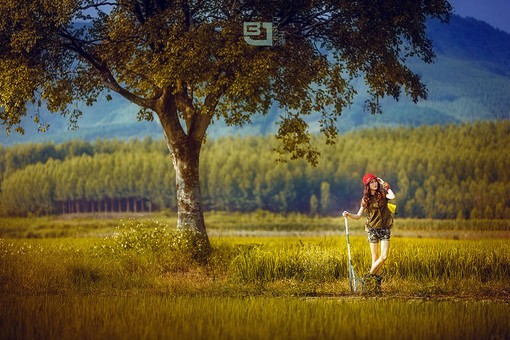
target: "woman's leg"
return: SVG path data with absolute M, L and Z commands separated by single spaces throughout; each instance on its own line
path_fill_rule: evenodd
M 388 258 L 390 245 L 389 240 L 381 240 L 381 255 L 379 256 L 378 248 L 378 244 L 376 243 L 370 243 L 370 245 L 372 256 L 372 266 L 370 272 L 371 274 L 375 275 L 379 275 L 383 264 L 387 259 Z
M 379 242 L 371 242 L 370 245 L 371 254 L 372 258 L 372 268 L 379 258 Z M 371 269 L 370 273 L 373 274 Z

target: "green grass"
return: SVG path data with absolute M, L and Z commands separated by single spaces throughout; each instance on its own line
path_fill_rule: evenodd
M 122 215 L 92 215 L 88 216 L 84 215 L 69 215 L 65 216 L 27 217 L 0 217 L 0 238 L 72 238 L 99 237 L 111 233 L 123 220 Z
M 142 220 L 155 219 L 170 226 L 175 225 L 177 220 L 176 214 L 172 212 L 165 213 L 135 214 L 82 214 L 59 216 L 33 217 L 18 218 L 0 217 L 0 238 L 72 238 L 101 237 L 112 234 L 118 226 L 138 219 Z M 344 222 L 342 217 L 313 217 L 301 214 L 289 214 L 285 216 L 264 211 L 257 211 L 249 214 L 237 213 L 213 212 L 206 212 L 205 216 L 208 232 L 211 236 L 247 236 L 289 234 L 311 235 L 343 233 L 344 228 Z M 452 238 L 475 237 L 510 237 L 510 220 L 444 220 L 422 219 L 403 219 L 397 216 L 393 232 L 396 237 L 405 236 Z M 349 220 L 351 227 L 351 232 L 356 235 L 364 235 L 363 227 L 364 221 Z
M 351 294 L 347 278 L 347 258 L 343 229 L 311 232 L 322 220 L 293 215 L 298 232 L 285 232 L 279 228 L 271 229 L 271 223 L 280 226 L 286 222 L 275 215 L 247 216 L 225 215 L 226 224 L 222 226 L 216 214 L 216 236 L 211 236 L 212 254 L 206 263 L 195 262 L 188 236 L 173 229 L 174 217 L 124 218 L 113 227 L 113 220 L 74 219 L 79 237 L 24 238 L 20 236 L 40 224 L 57 232 L 68 225 L 58 220 L 52 224 L 51 218 L 31 219 L 29 227 L 13 237 L 0 239 L 0 339 L 72 339 L 105 338 L 155 339 L 166 338 L 219 339 L 395 338 L 416 339 L 504 339 L 510 337 L 510 245 L 507 238 L 454 238 L 392 237 L 389 260 L 384 265 L 383 294 Z M 353 262 L 359 275 L 368 271 L 370 260 L 368 243 L 354 222 L 355 233 L 350 237 Z M 250 236 L 237 236 L 250 225 L 265 226 L 251 229 Z M 27 219 L 13 222 L 28 225 Z

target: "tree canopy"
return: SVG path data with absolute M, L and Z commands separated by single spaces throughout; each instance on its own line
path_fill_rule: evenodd
M 284 109 L 279 121 L 277 150 L 293 159 L 304 158 L 316 166 L 319 152 L 313 147 L 305 118 L 313 111 L 321 112 L 320 129 L 331 144 L 337 134 L 336 119 L 351 102 L 355 92 L 351 80 L 362 77 L 371 95 L 366 107 L 374 113 L 380 112 L 379 99 L 385 96 L 400 97 L 402 90 L 415 101 L 426 96 L 426 89 L 419 76 L 406 65 L 407 59 L 416 57 L 430 63 L 434 55 L 431 42 L 425 31 L 427 18 L 449 21 L 452 8 L 446 0 L 321 0 L 217 0 L 213 1 L 187 0 L 33 0 L 24 1 L 7 0 L 0 9 L 0 93 L 1 119 L 5 126 L 20 131 L 20 117 L 27 114 L 27 102 L 35 106 L 34 120 L 41 121 L 36 109 L 44 105 L 51 111 L 62 113 L 74 124 L 81 113 L 76 106 L 77 100 L 92 105 L 105 90 L 115 92 L 141 107 L 139 119 L 151 119 L 156 113 L 162 126 L 175 170 L 179 226 L 197 230 L 210 250 L 203 216 L 199 177 L 200 151 L 209 125 L 216 119 L 224 119 L 228 124 L 241 125 L 249 122 L 252 114 L 265 114 L 273 101 Z M 269 39 L 271 33 L 280 38 L 267 46 L 249 45 L 246 35 L 252 39 Z
M 241 125 L 249 121 L 253 113 L 266 113 L 272 101 L 287 109 L 281 119 L 278 135 L 282 144 L 280 150 L 290 152 L 293 157 L 306 157 L 314 163 L 317 155 L 310 147 L 304 116 L 315 110 L 322 113 L 321 130 L 331 138 L 336 134 L 335 119 L 350 102 L 355 91 L 348 81 L 363 75 L 372 96 L 367 108 L 379 113 L 378 99 L 388 95 L 398 99 L 402 89 L 415 100 L 426 97 L 426 90 L 419 77 L 404 64 L 407 58 L 417 56 L 427 62 L 433 59 L 432 45 L 425 35 L 425 19 L 432 17 L 447 21 L 452 7 L 445 0 L 407 1 L 394 0 L 334 1 L 275 0 L 271 1 L 195 1 L 131 0 L 114 1 L 98 0 L 65 0 L 56 2 L 47 0 L 5 1 L 0 11 L 0 17 L 5 18 L 0 25 L 0 93 L 1 118 L 7 128 L 15 127 L 21 132 L 20 117 L 27 113 L 27 103 L 46 106 L 51 111 L 65 114 L 73 124 L 82 112 L 72 105 L 81 100 L 91 105 L 106 89 L 117 92 L 141 107 L 141 117 L 150 119 L 153 112 L 159 113 L 163 125 L 171 124 L 174 134 L 166 138 L 177 139 L 186 134 L 202 139 L 212 119 L 225 119 L 228 123 Z M 275 41 L 271 47 L 250 46 L 243 38 L 243 22 L 272 22 L 274 32 L 284 41 Z M 36 109 L 31 113 L 37 123 L 41 121 Z M 171 117 L 180 117 L 185 123 L 182 130 L 178 120 Z

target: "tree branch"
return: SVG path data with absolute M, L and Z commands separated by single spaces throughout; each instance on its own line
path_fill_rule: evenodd
M 180 81 L 175 95 L 176 97 L 176 104 L 178 109 L 183 113 L 186 124 L 188 131 L 190 130 L 192 122 L 193 116 L 195 114 L 196 110 L 192 100 L 192 95 L 188 94 L 188 90 L 184 81 Z
M 154 110 L 157 113 L 164 131 L 165 137 L 170 145 L 174 145 L 183 139 L 187 138 L 186 134 L 179 120 L 177 108 L 176 98 L 173 92 L 173 88 L 169 87 L 163 91 L 162 95 L 156 102 Z
M 105 86 L 111 90 L 118 93 L 130 101 L 142 107 L 150 108 L 154 110 L 155 100 L 160 97 L 161 93 L 157 94 L 154 98 L 148 99 L 138 96 L 121 86 L 117 81 L 108 66 L 101 60 L 90 53 L 85 49 L 77 38 L 67 33 L 63 32 L 60 35 L 71 43 L 67 47 L 82 57 L 95 69 L 99 72 Z
M 202 112 L 196 113 L 194 114 L 192 123 L 189 130 L 189 135 L 198 141 L 202 141 L 205 136 L 207 128 L 210 124 L 216 108 L 222 95 L 224 94 L 227 89 L 227 85 L 223 85 L 223 86 L 213 93 L 206 96 L 202 110 Z

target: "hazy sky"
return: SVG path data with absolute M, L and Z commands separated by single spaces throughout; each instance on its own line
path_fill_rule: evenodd
M 454 12 L 460 16 L 465 17 L 471 17 L 488 23 L 492 26 L 499 29 L 510 33 L 510 0 L 449 0 L 450 4 L 454 7 Z

